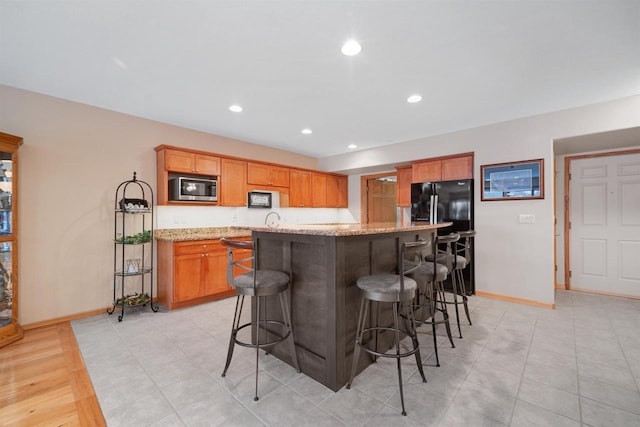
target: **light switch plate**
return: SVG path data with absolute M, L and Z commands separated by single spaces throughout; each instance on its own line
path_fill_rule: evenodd
M 520 214 L 519 217 L 519 223 L 524 223 L 531 224 L 535 223 L 535 215 L 533 214 Z

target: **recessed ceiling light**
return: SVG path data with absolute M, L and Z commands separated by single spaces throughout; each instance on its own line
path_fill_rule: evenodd
M 229 108 L 230 111 L 235 112 L 242 112 L 243 110 L 243 108 L 239 105 L 231 105 Z
M 355 144 L 349 144 L 348 147 L 349 149 L 353 149 L 357 148 L 357 145 Z
M 306 135 L 311 134 L 312 132 L 312 130 L 308 128 L 304 128 L 306 129 L 302 129 L 301 133 L 302 133 Z
M 357 41 L 353 40 L 349 40 L 342 46 L 341 51 L 344 55 L 351 56 L 357 55 L 357 54 L 361 52 L 362 48 L 360 44 Z
M 413 94 L 415 95 L 412 95 L 407 98 L 407 102 L 412 103 L 416 103 L 421 101 L 422 100 L 422 96 L 417 94 Z

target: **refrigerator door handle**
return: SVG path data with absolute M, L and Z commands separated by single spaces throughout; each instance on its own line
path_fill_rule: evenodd
M 438 214 L 437 216 L 438 206 L 438 196 L 437 194 L 435 195 L 431 195 L 430 198 L 430 223 L 432 224 L 436 224 L 438 220 Z
M 434 222 L 434 213 L 433 209 L 434 201 L 434 196 L 432 193 L 430 196 L 430 204 L 429 208 L 430 214 L 429 220 L 432 225 Z

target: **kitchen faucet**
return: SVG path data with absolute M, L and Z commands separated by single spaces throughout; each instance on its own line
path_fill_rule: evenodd
M 281 218 L 279 214 L 277 212 L 273 211 L 267 214 L 265 218 L 265 225 L 270 226 L 268 227 L 273 228 L 277 227 Z M 270 221 L 270 217 L 273 215 L 277 216 L 276 217 L 276 219 Z

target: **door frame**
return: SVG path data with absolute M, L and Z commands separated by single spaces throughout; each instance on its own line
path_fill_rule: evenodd
M 572 160 L 579 160 L 589 158 L 624 155 L 631 154 L 640 154 L 640 149 L 630 149 L 626 150 L 604 152 L 566 156 L 565 159 L 564 186 L 564 260 L 565 269 L 564 273 L 565 289 L 569 290 L 571 289 L 570 274 L 571 273 L 570 266 L 570 212 L 569 208 L 570 204 L 570 186 L 571 164 Z
M 380 173 L 369 175 L 362 175 L 360 178 L 360 207 L 361 205 L 360 214 L 360 223 L 364 224 L 368 223 L 368 200 L 367 196 L 368 192 L 367 180 L 385 177 L 390 177 L 394 176 L 397 178 L 397 171 L 391 171 L 386 173 Z M 397 193 L 397 187 L 396 190 Z

